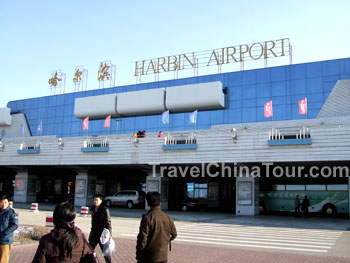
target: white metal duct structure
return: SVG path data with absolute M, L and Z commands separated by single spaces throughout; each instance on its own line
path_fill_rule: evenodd
M 117 94 L 105 94 L 107 95 L 102 95 L 87 97 L 77 98 L 75 99 L 74 114 L 76 117 L 82 119 L 89 116 L 89 119 L 101 119 L 106 118 L 109 114 L 113 117 L 117 117 L 118 115 L 116 110 Z
M 0 126 L 10 126 L 12 123 L 12 117 L 10 113 L 10 108 L 0 108 Z
M 167 110 L 174 112 L 183 112 L 197 110 L 204 110 L 221 109 L 225 107 L 225 95 L 222 89 L 222 84 L 220 81 L 180 86 L 143 90 L 128 92 L 95 96 L 90 97 L 76 98 L 75 102 L 74 115 L 78 118 L 82 119 L 88 116 L 91 119 L 103 119 L 110 114 L 112 117 L 129 116 L 134 116 L 159 114 Z
M 166 102 L 165 104 L 167 109 L 173 112 L 179 112 L 196 110 L 200 110 L 221 109 L 225 107 L 225 95 L 222 89 L 222 84 L 219 80 L 215 82 L 212 82 L 196 84 L 180 86 L 168 87 L 166 89 Z
M 159 89 L 154 89 L 135 91 L 131 92 L 119 93 L 117 95 L 117 113 L 122 116 L 135 116 L 153 114 L 158 114 L 166 110 L 164 101 L 165 101 L 165 88 L 157 88 Z

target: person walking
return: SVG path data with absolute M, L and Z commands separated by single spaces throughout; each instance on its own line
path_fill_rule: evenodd
M 164 137 L 164 135 L 162 131 L 159 131 L 157 138 L 158 137 Z
M 89 237 L 89 243 L 94 250 L 98 243 L 100 247 L 103 252 L 103 244 L 101 244 L 100 239 L 102 233 L 104 228 L 108 229 L 110 233 L 110 238 L 112 238 L 112 228 L 110 214 L 109 210 L 105 207 L 103 200 L 103 198 L 101 194 L 98 194 L 94 195 L 94 205 L 90 208 L 91 214 L 91 229 Z M 107 263 L 111 263 L 111 257 L 109 256 L 105 256 L 105 262 Z
M 15 212 L 14 210 L 9 207 L 9 202 L 8 197 L 4 195 L 5 196 L 1 196 L 0 205 L 0 259 L 0 263 L 7 263 L 9 262 L 10 252 L 12 246 L 13 240 L 13 233 L 18 227 L 18 216 Z
M 40 240 L 37 250 L 33 259 L 32 263 L 54 263 L 63 262 L 68 263 L 83 262 L 82 258 L 87 255 L 91 255 L 92 253 L 87 244 L 87 240 L 84 233 L 75 224 L 76 211 L 74 205 L 71 203 L 66 202 L 56 205 L 54 210 L 53 217 L 54 229 L 49 233 L 43 236 Z
M 297 193 L 295 200 L 294 199 L 295 212 L 295 216 L 298 217 L 300 216 L 300 201 L 299 196 Z
M 168 262 L 168 244 L 171 251 L 171 241 L 175 239 L 177 235 L 176 228 L 172 218 L 161 210 L 161 200 L 159 192 L 148 192 L 146 195 L 147 204 L 150 209 L 148 213 L 144 215 L 141 221 L 139 231 L 137 238 L 136 255 L 136 259 L 138 263 L 164 263 Z
M 308 211 L 310 204 L 310 202 L 306 195 L 305 196 L 301 205 L 302 207 L 303 213 L 304 211 L 304 216 L 305 218 L 309 217 L 309 211 Z

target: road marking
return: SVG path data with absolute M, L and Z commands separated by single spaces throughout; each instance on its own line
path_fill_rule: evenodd
M 279 250 L 301 251 L 308 252 L 325 253 L 329 251 L 336 242 L 343 232 L 335 230 L 309 229 L 291 228 L 267 226 L 268 227 L 245 225 L 236 225 L 197 223 L 182 226 L 177 227 L 178 235 L 174 242 L 181 243 L 203 244 L 219 246 L 257 248 Z M 138 231 L 130 234 L 123 234 L 121 236 L 137 238 Z

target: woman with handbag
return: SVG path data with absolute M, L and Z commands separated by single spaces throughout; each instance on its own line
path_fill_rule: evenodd
M 48 234 L 43 236 L 41 239 L 32 263 L 63 263 L 94 262 L 95 259 L 84 234 L 75 224 L 74 220 L 76 216 L 76 213 L 74 205 L 70 203 L 61 203 L 55 207 L 53 215 L 53 222 L 55 226 L 53 230 Z

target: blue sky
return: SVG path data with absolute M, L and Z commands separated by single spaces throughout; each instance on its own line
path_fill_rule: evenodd
M 322 0 L 266 1 L 253 0 L 249 1 L 219 0 L 214 1 L 204 0 L 150 1 L 132 0 L 126 1 L 108 0 L 104 1 L 78 0 L 63 0 L 59 1 L 41 0 L 30 1 L 26 0 L 0 0 L 0 86 L 1 92 L 0 107 L 5 107 L 8 101 L 49 95 L 50 91 L 48 82 L 52 71 L 59 69 L 66 74 L 66 93 L 74 91 L 73 79 L 75 66 L 82 65 L 88 70 L 88 90 L 98 89 L 97 72 L 101 61 L 111 60 L 116 66 L 116 86 L 135 84 L 135 61 L 171 55 L 284 38 L 289 38 L 293 48 L 293 64 L 339 58 L 350 57 L 350 21 L 349 17 L 350 1 L 346 0 L 326 1 Z M 285 61 L 275 59 L 269 66 L 289 64 Z M 211 74 L 215 74 L 216 70 L 212 69 Z

